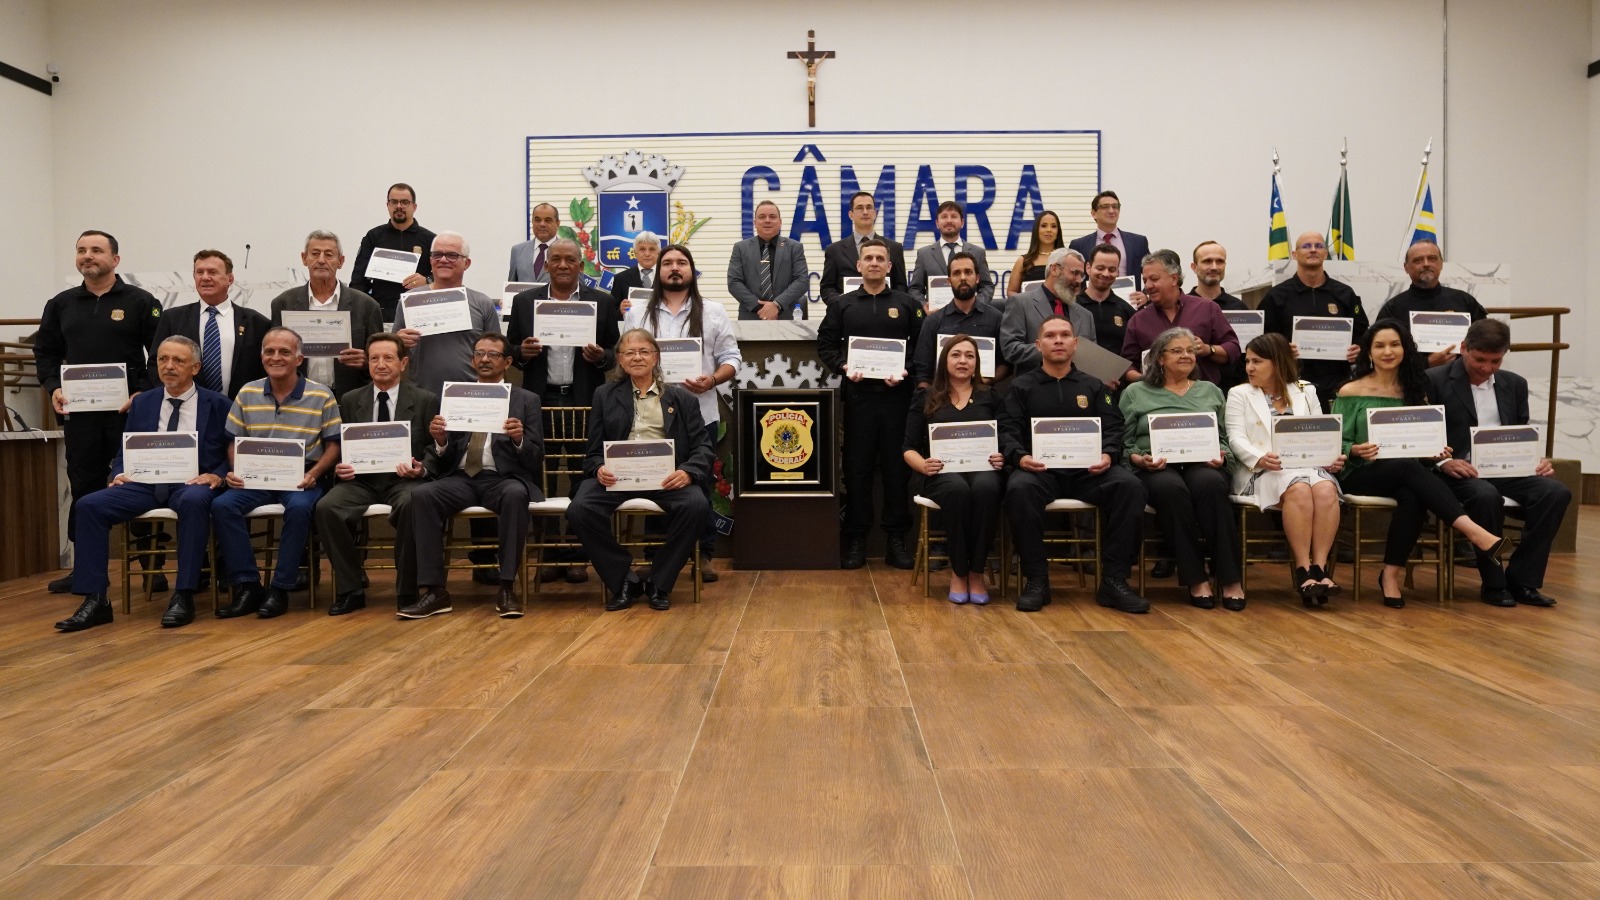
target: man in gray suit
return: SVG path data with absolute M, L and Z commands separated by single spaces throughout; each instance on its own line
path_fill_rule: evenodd
M 727 274 L 728 289 L 739 305 L 739 320 L 772 320 L 790 316 L 797 303 L 803 319 L 808 317 L 809 270 L 803 247 L 800 243 L 780 235 L 782 225 L 779 209 L 773 201 L 761 201 L 754 210 L 754 236 L 734 244 Z
M 928 282 L 930 277 L 948 276 L 949 259 L 956 253 L 963 252 L 972 256 L 977 268 L 978 284 L 976 298 L 980 303 L 993 303 L 995 284 L 986 260 L 985 250 L 981 245 L 963 241 L 960 235 L 965 225 L 966 216 L 962 205 L 953 201 L 945 201 L 937 208 L 935 222 L 940 234 L 939 243 L 918 249 L 914 269 L 908 283 L 908 292 L 927 308 L 928 300 Z
M 302 364 L 301 371 L 311 381 L 330 386 L 336 397 L 369 382 L 364 348 L 369 337 L 383 330 L 382 309 L 374 298 L 339 281 L 337 275 L 345 262 L 339 238 L 331 232 L 318 230 L 308 234 L 302 256 L 308 275 L 308 286 L 288 289 L 273 299 L 270 306 L 271 324 L 275 327 L 284 325 L 283 316 L 285 311 L 347 312 L 350 320 L 350 346 L 334 357 L 309 358 Z
M 515 245 L 511 251 L 507 281 L 527 283 L 548 283 L 548 278 L 545 269 L 546 258 L 549 245 L 558 235 L 560 223 L 559 211 L 551 203 L 539 203 L 532 211 L 530 221 L 534 239 Z
M 329 615 L 343 615 L 365 607 L 362 555 L 356 536 L 368 506 L 378 504 L 391 506 L 389 520 L 395 531 L 396 607 L 406 606 L 416 601 L 416 575 L 410 531 L 409 503 L 412 491 L 427 474 L 420 461 L 425 457 L 429 441 L 428 428 L 440 409 L 437 395 L 401 379 L 409 363 L 407 346 L 396 334 L 380 333 L 367 340 L 366 355 L 373 384 L 354 389 L 340 398 L 340 417 L 345 424 L 405 422 L 410 426 L 411 457 L 392 472 L 357 474 L 348 462 L 341 461 L 334 469 L 339 482 L 318 501 L 315 512 L 316 526 L 335 577 L 336 600 L 329 610 Z
M 412 358 L 410 381 L 436 396 L 445 381 L 471 381 L 477 379 L 471 357 L 474 342 L 479 335 L 501 333 L 501 319 L 494 300 L 481 292 L 463 286 L 464 275 L 471 265 L 470 248 L 464 237 L 454 231 L 440 231 L 434 239 L 429 257 L 433 270 L 432 290 L 465 289 L 473 327 L 469 331 L 424 335 L 415 329 L 406 327 L 404 297 L 397 308 L 394 324 L 395 333 L 405 342 Z
M 1095 321 L 1091 313 L 1074 301 L 1082 284 L 1085 270 L 1084 259 L 1077 251 L 1067 248 L 1057 248 L 1048 257 L 1045 281 L 1009 299 L 1005 307 L 1000 330 L 1001 355 L 1018 374 L 1040 367 L 1041 355 L 1035 342 L 1043 320 L 1053 315 L 1066 316 L 1072 325 L 1074 336 L 1093 343 L 1096 333 Z

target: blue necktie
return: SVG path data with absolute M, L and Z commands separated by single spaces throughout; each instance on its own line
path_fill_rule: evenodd
M 219 311 L 214 307 L 207 307 L 208 318 L 205 325 L 202 343 L 201 380 L 204 387 L 220 393 L 226 392 L 222 381 L 222 356 L 220 334 L 220 328 L 218 323 Z

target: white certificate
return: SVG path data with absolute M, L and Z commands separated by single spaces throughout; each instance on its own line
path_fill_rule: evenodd
M 604 466 L 616 477 L 616 483 L 606 489 L 617 491 L 648 491 L 661 489 L 661 483 L 676 469 L 674 440 L 608 441 L 603 443 Z
M 1379 458 L 1432 458 L 1437 456 L 1448 446 L 1444 406 L 1403 406 L 1367 410 L 1368 442 L 1379 445 Z
M 660 352 L 659 361 L 663 379 L 670 383 L 680 383 L 703 374 L 702 338 L 687 337 L 685 338 L 657 338 L 657 344 Z
M 283 310 L 282 315 L 282 324 L 300 336 L 302 354 L 309 358 L 321 358 L 336 357 L 343 350 L 351 347 L 350 313 L 346 311 L 330 311 L 324 312 Z
M 1538 426 L 1471 427 L 1471 462 L 1482 478 L 1504 478 L 1533 476 L 1543 456 L 1543 442 Z
M 509 316 L 513 306 L 513 302 L 516 295 L 540 285 L 538 283 L 526 282 L 506 282 L 503 287 L 499 311 L 502 317 Z
M 1036 285 L 1044 285 L 1045 281 L 1041 279 L 1021 282 L 1019 293 L 1026 293 L 1033 287 Z
M 425 336 L 473 330 L 473 322 L 467 293 L 464 288 L 410 291 L 401 295 L 400 300 L 404 313 L 404 324 L 406 328 L 416 330 Z
M 446 420 L 446 427 L 448 431 L 482 432 L 493 434 L 504 433 L 506 421 L 509 417 L 509 409 L 512 386 L 508 383 L 447 382 L 442 385 L 440 413 Z
M 241 438 L 235 440 L 233 470 L 243 482 L 245 489 L 275 491 L 298 491 L 306 471 L 304 442 L 297 439 Z
M 907 341 L 903 339 L 860 337 L 850 337 L 847 342 L 847 367 L 850 371 L 859 373 L 865 378 L 886 379 L 900 376 L 906 370 L 905 355 Z
M 1227 320 L 1234 331 L 1242 349 L 1249 341 L 1264 334 L 1264 313 L 1259 310 L 1223 310 L 1222 315 Z
M 930 276 L 927 280 L 927 300 L 929 312 L 936 311 L 953 301 L 953 292 L 947 276 Z
M 1342 452 L 1342 414 L 1326 415 L 1284 416 L 1274 419 L 1272 425 L 1272 448 L 1279 458 L 1283 468 L 1320 467 L 1331 465 Z
M 1100 418 L 1096 417 L 1051 417 L 1031 419 L 1032 441 L 1031 457 L 1053 469 L 1083 469 L 1100 463 L 1103 455 Z
M 60 367 L 61 389 L 66 401 L 66 413 L 117 411 L 129 400 L 126 365 L 122 363 L 109 364 L 94 364 L 64 365 Z
M 1471 314 L 1458 312 L 1411 312 L 1409 316 L 1411 335 L 1419 351 L 1429 353 L 1455 348 L 1457 352 L 1471 322 Z
M 621 312 L 625 315 L 630 312 L 634 305 L 646 306 L 653 295 L 653 288 L 636 287 L 629 289 L 627 296 L 621 305 Z
M 557 346 L 582 347 L 596 342 L 598 310 L 596 303 L 584 301 L 566 301 L 543 299 L 534 302 L 534 336 L 545 346 Z
M 942 461 L 944 472 L 970 472 L 993 471 L 989 456 L 998 453 L 998 434 L 996 420 L 929 424 L 930 457 Z
M 369 279 L 401 283 L 409 276 L 416 273 L 421 259 L 421 254 L 393 249 L 377 248 L 371 254 L 365 275 Z
M 400 465 L 409 463 L 413 458 L 409 422 L 391 421 L 367 423 L 347 423 L 341 425 L 341 439 L 340 462 L 351 465 L 356 474 L 381 473 L 394 474 Z
M 978 350 L 980 375 L 986 378 L 994 378 L 996 362 L 996 343 L 995 338 L 969 335 L 971 339 L 977 346 Z M 941 334 L 938 338 L 938 351 L 935 356 L 943 353 L 944 348 L 956 334 Z
M 1131 275 L 1126 275 L 1115 278 L 1111 287 L 1111 292 L 1123 296 L 1134 291 L 1138 290 L 1138 283 L 1136 278 Z
M 857 276 L 843 278 L 841 282 L 841 293 L 849 293 L 861 288 L 864 281 L 863 277 Z
M 181 484 L 198 477 L 198 432 L 125 432 L 122 440 L 123 474 L 131 481 L 143 484 Z
M 1353 343 L 1353 320 L 1345 317 L 1309 317 L 1297 316 L 1293 318 L 1291 342 L 1297 345 L 1300 360 L 1325 360 L 1346 361 L 1349 346 Z
M 1216 415 L 1210 412 L 1193 412 L 1189 413 L 1153 414 L 1148 416 L 1152 456 L 1168 463 L 1207 463 L 1222 457 Z

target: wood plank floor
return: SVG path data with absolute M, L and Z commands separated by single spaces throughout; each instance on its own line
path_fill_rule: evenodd
M 80 635 L 52 631 L 77 600 L 45 593 L 46 576 L 0 584 L 0 897 L 973 898 L 1600 897 L 1600 564 L 1600 509 L 1580 514 L 1580 554 L 1553 559 L 1547 589 L 1559 607 L 1496 609 L 1476 602 L 1476 577 L 1462 573 L 1456 603 L 1439 607 L 1425 573 L 1403 611 L 1342 597 L 1314 612 L 1289 597 L 1281 567 L 1257 566 L 1246 612 L 1193 609 L 1172 582 L 1151 582 L 1152 613 L 1136 618 L 1102 609 L 1063 572 L 1055 604 L 1031 616 L 1002 603 L 957 608 L 877 564 L 856 572 L 728 572 L 695 604 L 603 614 L 594 585 L 558 585 L 530 599 L 524 620 L 496 619 L 488 590 L 460 584 L 453 614 L 414 623 L 394 619 L 388 590 L 373 590 L 368 611 L 335 619 L 302 606 L 276 621 L 211 619 L 163 632 L 159 602 Z

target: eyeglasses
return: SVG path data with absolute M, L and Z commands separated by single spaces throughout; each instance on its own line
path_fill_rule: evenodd
M 1319 242 L 1314 243 L 1310 242 L 1299 244 L 1299 249 L 1304 250 L 1321 250 L 1326 249 L 1326 244 Z
M 1196 355 L 1195 349 L 1188 347 L 1180 348 L 1168 348 L 1163 351 L 1163 355 L 1186 356 L 1192 357 Z
M 484 359 L 493 360 L 502 358 L 506 356 L 504 352 L 488 350 L 474 350 L 472 353 L 472 359 Z
M 412 206 L 415 202 L 412 200 L 396 199 L 391 199 L 387 201 L 389 206 L 396 207 Z
M 1120 203 L 1103 203 L 1096 207 L 1100 210 L 1115 210 L 1119 211 L 1122 208 Z
M 429 256 L 432 261 L 446 261 L 451 263 L 455 263 L 468 258 L 463 254 L 452 252 L 430 252 Z
M 621 351 L 618 355 L 623 358 L 628 359 L 643 359 L 655 356 L 655 351 L 651 349 L 631 349 L 629 350 Z

